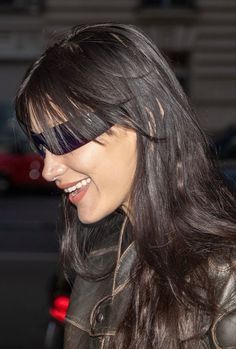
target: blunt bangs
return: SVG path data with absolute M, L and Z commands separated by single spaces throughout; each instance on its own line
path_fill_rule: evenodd
M 106 118 L 104 108 L 101 113 L 98 108 L 95 110 L 83 103 L 78 103 L 73 93 L 71 94 L 69 89 L 61 86 L 55 81 L 55 85 L 43 74 L 32 74 L 31 79 L 28 83 L 18 94 L 16 100 L 16 114 L 18 121 L 28 138 L 32 140 L 32 133 L 43 133 L 45 138 L 51 149 L 55 149 L 55 153 L 60 153 L 60 149 L 63 145 L 63 134 L 60 134 L 60 143 L 58 140 L 58 131 L 56 135 L 54 126 L 62 124 L 68 135 L 79 140 L 93 140 L 104 132 L 108 132 L 113 125 L 110 118 Z M 109 110 L 109 117 L 115 111 Z M 68 136 L 65 141 L 68 142 Z
M 109 132 L 110 128 L 116 124 L 136 130 L 140 134 L 146 136 L 149 140 L 158 142 L 166 137 L 162 127 L 162 118 L 158 102 L 159 96 L 163 88 L 157 84 L 153 86 L 152 81 L 158 81 L 159 75 L 153 57 L 156 53 L 151 46 L 149 55 L 142 50 L 144 36 L 137 37 L 135 30 L 131 29 L 128 34 L 126 27 L 116 26 L 101 26 L 101 32 L 99 25 L 84 31 L 82 25 L 74 29 L 62 39 L 46 50 L 41 56 L 30 68 L 24 78 L 16 97 L 15 106 L 17 119 L 29 138 L 32 132 L 40 133 L 44 132 L 47 141 L 51 148 L 60 151 L 60 146 L 52 126 L 67 122 L 68 132 L 80 139 L 92 140 L 104 132 Z M 157 119 L 152 116 L 154 111 L 160 114 L 157 125 Z

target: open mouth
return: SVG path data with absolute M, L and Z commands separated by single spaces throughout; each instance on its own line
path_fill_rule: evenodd
M 75 189 L 69 193 L 69 200 L 74 204 L 78 203 L 84 196 L 86 193 L 89 187 L 91 180 L 89 177 L 87 180 L 82 180 L 87 182 L 85 183 L 81 186 L 78 188 L 77 189 L 77 184 Z
M 65 193 L 68 193 L 73 194 L 73 192 L 76 196 L 76 192 L 82 189 L 88 185 L 91 181 L 91 178 L 87 177 L 89 178 L 86 178 L 80 181 L 75 185 L 71 187 L 69 187 L 65 189 L 64 188 Z

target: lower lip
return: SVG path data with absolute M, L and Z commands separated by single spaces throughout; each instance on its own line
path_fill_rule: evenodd
M 89 185 L 89 184 L 85 187 L 84 187 L 75 195 L 70 194 L 69 197 L 70 202 L 74 204 L 76 204 L 80 202 L 85 195 L 88 189 Z

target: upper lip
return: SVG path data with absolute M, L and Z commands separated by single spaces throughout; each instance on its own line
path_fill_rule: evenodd
M 68 188 L 71 187 L 75 186 L 77 183 L 83 180 L 88 178 L 89 177 L 85 177 L 81 179 L 74 182 L 62 184 L 57 184 L 57 186 L 58 188 L 63 190 Z

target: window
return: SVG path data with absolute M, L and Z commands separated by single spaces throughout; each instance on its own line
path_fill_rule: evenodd
M 0 0 L 0 13 L 16 13 L 21 12 L 25 13 L 30 12 L 28 13 L 37 12 L 35 13 L 40 12 L 43 10 L 44 1 L 42 0 Z
M 189 68 L 190 56 L 189 52 L 184 51 L 180 52 L 171 51 L 167 52 L 164 51 L 164 55 L 167 60 L 167 61 L 177 77 L 184 90 L 187 95 L 189 92 Z
M 194 0 L 143 0 L 143 5 L 146 6 L 155 6 L 163 8 L 176 7 L 192 7 L 194 4 Z
M 223 143 L 219 145 L 218 150 L 220 159 L 223 160 L 229 160 L 236 159 L 236 131 L 235 133 L 230 135 Z

